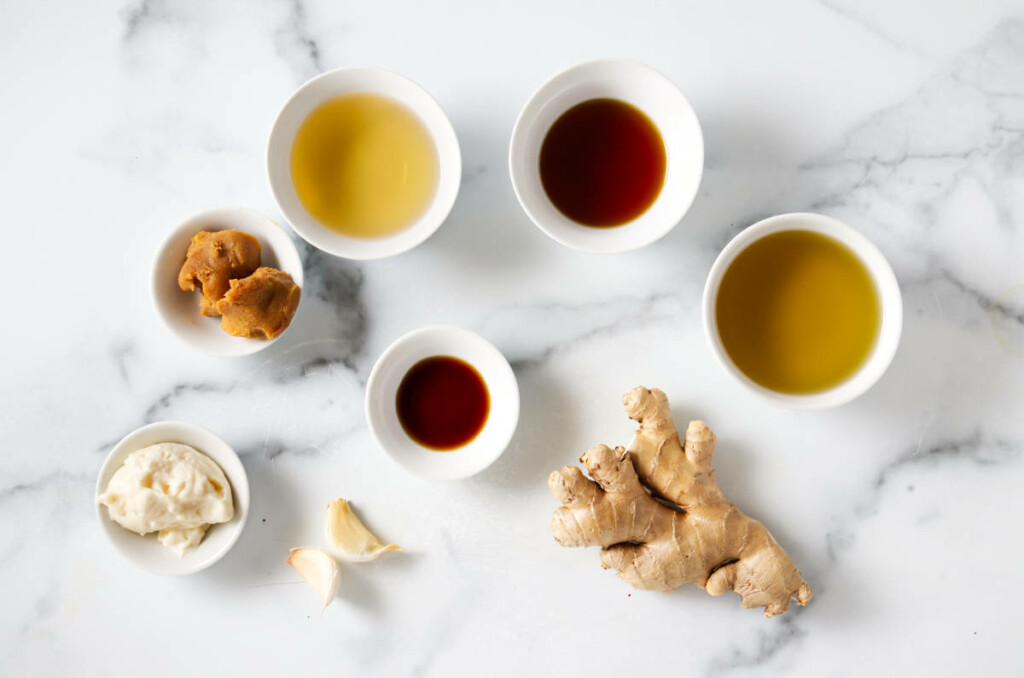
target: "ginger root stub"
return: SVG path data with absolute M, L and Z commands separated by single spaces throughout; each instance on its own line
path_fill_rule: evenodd
M 715 480 L 712 459 L 716 437 L 702 421 L 691 421 L 682 443 L 672 421 L 668 400 L 663 392 L 638 387 L 622 398 L 628 416 L 641 424 L 628 448 L 598 445 L 580 457 L 593 480 L 588 479 L 577 466 L 568 466 L 552 473 L 548 484 L 554 496 L 564 504 L 551 518 L 552 531 L 558 544 L 569 547 L 600 545 L 602 567 L 616 569 L 619 576 L 636 588 L 668 592 L 691 581 L 715 596 L 734 589 L 745 608 L 764 607 L 766 618 L 786 612 L 791 597 L 804 606 L 813 594 L 794 564 L 764 526 L 743 513 L 726 498 Z

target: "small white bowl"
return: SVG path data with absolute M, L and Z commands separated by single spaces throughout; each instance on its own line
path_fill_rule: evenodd
M 704 149 L 702 132 L 694 110 L 675 84 L 654 69 L 633 61 L 618 59 L 605 59 L 583 63 L 558 74 L 542 86 L 525 105 L 515 125 L 509 148 L 509 167 L 514 190 L 521 205 L 533 222 L 550 237 L 568 247 L 591 253 L 617 253 L 637 249 L 654 242 L 671 231 L 689 209 L 696 195 L 703 171 Z M 636 219 L 621 226 L 606 228 L 589 227 L 571 220 L 555 207 L 544 190 L 539 171 L 540 150 L 549 128 L 569 108 L 593 98 L 613 98 L 629 103 L 644 112 L 660 131 L 666 149 L 666 167 L 663 187 L 655 202 Z
M 865 392 L 881 378 L 895 356 L 902 330 L 902 303 L 899 285 L 890 265 L 878 248 L 859 232 L 834 218 L 812 213 L 790 213 L 765 219 L 743 230 L 729 242 L 716 259 L 707 278 L 703 295 L 703 322 L 706 336 L 715 355 L 728 372 L 751 391 L 775 403 L 794 409 L 820 409 L 838 406 L 852 400 Z M 849 248 L 866 267 L 873 280 L 881 307 L 881 324 L 873 349 L 858 371 L 838 385 L 825 391 L 796 395 L 776 392 L 759 385 L 744 374 L 729 357 L 723 345 L 717 328 L 716 305 L 718 291 L 724 274 L 737 255 L 754 242 L 773 233 L 792 230 L 808 231 L 831 237 Z
M 283 214 L 298 234 L 315 247 L 337 256 L 351 259 L 368 260 L 393 256 L 414 248 L 435 232 L 447 217 L 455 202 L 461 182 L 461 156 L 457 136 L 443 109 L 429 93 L 415 82 L 399 74 L 379 68 L 345 68 L 326 72 L 306 82 L 288 100 L 277 117 L 269 139 L 267 155 L 268 174 L 272 191 Z M 399 233 L 381 239 L 363 239 L 348 237 L 322 225 L 305 210 L 295 190 L 291 176 L 290 162 L 292 146 L 299 127 L 315 108 L 328 99 L 348 93 L 375 93 L 395 99 L 413 111 L 426 126 L 435 144 L 439 160 L 439 183 L 432 202 L 418 220 Z
M 159 575 L 188 575 L 207 568 L 223 557 L 237 541 L 244 527 L 248 514 L 250 499 L 248 480 L 244 467 L 234 450 L 217 436 L 202 427 L 179 421 L 164 421 L 150 424 L 135 430 L 116 444 L 102 465 L 97 482 L 94 499 L 105 491 L 113 474 L 120 468 L 129 454 L 145 447 L 164 442 L 180 443 L 191 446 L 209 457 L 221 467 L 231 486 L 235 512 L 231 521 L 211 526 L 201 543 L 193 550 L 180 557 L 173 551 L 161 545 L 153 535 L 139 535 L 121 527 L 110 518 L 106 507 L 97 503 L 96 508 L 101 528 L 118 552 L 128 561 L 140 568 Z
M 464 329 L 448 326 L 430 326 L 413 331 L 396 340 L 378 359 L 369 377 L 365 403 L 366 415 L 369 427 L 379 445 L 395 462 L 414 475 L 431 480 L 454 480 L 474 475 L 491 465 L 504 451 L 512 439 L 518 422 L 520 402 L 516 377 L 508 362 L 499 350 L 478 335 Z M 406 434 L 397 416 L 396 398 L 399 385 L 410 368 L 422 359 L 439 355 L 456 357 L 474 366 L 486 382 L 490 397 L 490 410 L 484 427 L 470 443 L 454 450 L 439 452 L 420 445 Z
M 199 352 L 218 357 L 238 357 L 252 354 L 267 347 L 283 335 L 270 339 L 250 339 L 231 336 L 221 329 L 221 319 L 204 316 L 200 313 L 200 291 L 185 292 L 178 285 L 178 275 L 193 236 L 202 230 L 213 231 L 233 229 L 245 232 L 256 238 L 261 244 L 261 265 L 288 272 L 299 287 L 303 286 L 303 266 L 296 247 L 284 229 L 267 217 L 253 210 L 239 207 L 209 209 L 191 217 L 172 231 L 161 244 L 154 262 L 152 278 L 152 292 L 159 315 L 174 335 Z

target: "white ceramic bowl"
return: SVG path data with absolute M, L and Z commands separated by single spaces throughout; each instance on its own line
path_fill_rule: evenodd
M 237 541 L 244 527 L 248 514 L 250 499 L 248 480 L 244 467 L 234 450 L 218 437 L 206 429 L 184 422 L 164 421 L 147 425 L 135 430 L 116 444 L 102 465 L 96 485 L 96 498 L 105 491 L 113 474 L 119 469 L 128 455 L 144 447 L 165 442 L 173 442 L 188 445 L 207 455 L 221 467 L 231 486 L 235 512 L 233 518 L 228 522 L 210 526 L 201 544 L 181 557 L 158 542 L 154 535 L 142 536 L 126 530 L 110 519 L 107 508 L 97 503 L 97 515 L 103 532 L 122 556 L 137 567 L 159 575 L 184 575 L 194 573 L 209 567 L 223 557 Z
M 240 230 L 253 236 L 261 243 L 261 265 L 286 271 L 301 288 L 304 284 L 302 262 L 294 244 L 284 229 L 267 217 L 253 210 L 239 207 L 209 209 L 191 217 L 173 230 L 162 243 L 155 258 L 151 283 L 154 300 L 159 314 L 172 333 L 192 348 L 208 355 L 222 357 L 237 357 L 252 354 L 267 347 L 284 334 L 272 339 L 249 339 L 231 336 L 221 329 L 220 319 L 203 316 L 200 312 L 200 292 L 183 292 L 178 285 L 178 274 L 183 263 L 192 237 L 200 231 Z
M 819 409 L 837 406 L 850 401 L 862 394 L 878 381 L 890 364 L 897 350 L 902 330 L 902 301 L 898 282 L 889 264 L 879 249 L 855 229 L 831 217 L 808 213 L 793 213 L 775 216 L 761 221 L 745 229 L 730 241 L 715 261 L 707 278 L 703 296 L 703 322 L 706 336 L 715 355 L 730 374 L 749 389 L 773 402 L 795 409 Z M 881 325 L 872 351 L 859 370 L 839 385 L 824 391 L 798 395 L 775 392 L 756 383 L 740 371 L 730 358 L 723 345 L 717 328 L 716 309 L 717 294 L 724 274 L 737 255 L 755 241 L 778 231 L 805 230 L 831 237 L 849 248 L 867 268 L 877 291 L 881 308 Z
M 516 123 L 510 143 L 509 166 L 513 187 L 520 203 L 533 222 L 550 237 L 568 247 L 591 253 L 618 253 L 643 247 L 663 237 L 681 220 L 695 198 L 703 172 L 704 152 L 702 132 L 695 112 L 677 87 L 666 77 L 648 66 L 630 60 L 607 59 L 583 63 L 558 74 L 542 86 L 525 105 Z M 631 104 L 644 112 L 660 131 L 666 149 L 666 172 L 662 190 L 650 208 L 632 222 L 613 228 L 592 228 L 573 221 L 560 212 L 548 198 L 540 178 L 539 159 L 543 141 L 552 124 L 569 108 L 593 98 L 614 98 Z
M 412 474 L 431 480 L 453 480 L 468 477 L 488 467 L 504 452 L 515 432 L 519 415 L 519 393 L 516 377 L 508 362 L 498 349 L 478 335 L 460 328 L 448 326 L 431 326 L 410 332 L 397 340 L 380 356 L 369 377 L 365 405 L 369 427 L 381 448 L 397 463 Z M 483 429 L 469 444 L 455 450 L 440 452 L 421 446 L 406 434 L 397 416 L 396 398 L 399 385 L 410 368 L 422 359 L 438 355 L 451 356 L 464 360 L 476 368 L 486 383 L 490 397 L 490 411 Z
M 376 68 L 345 68 L 324 73 L 303 84 L 284 105 L 273 127 L 268 144 L 267 160 L 270 185 L 279 206 L 292 227 L 310 244 L 336 256 L 363 260 L 376 259 L 400 254 L 420 244 L 436 231 L 446 218 L 455 202 L 461 182 L 461 158 L 459 144 L 454 129 L 441 107 L 428 92 L 411 80 L 394 72 Z M 308 213 L 300 202 L 291 178 L 290 159 L 294 138 L 301 124 L 315 108 L 326 100 L 342 94 L 361 92 L 379 94 L 395 99 L 412 110 L 426 126 L 436 146 L 440 163 L 438 188 L 431 204 L 418 220 L 402 231 L 386 238 L 364 239 L 348 237 L 323 226 Z

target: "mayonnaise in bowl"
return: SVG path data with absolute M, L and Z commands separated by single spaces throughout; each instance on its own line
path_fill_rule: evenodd
M 159 542 L 181 556 L 198 546 L 210 525 L 230 521 L 235 514 L 231 486 L 222 470 L 212 459 L 190 446 L 178 443 L 164 442 L 142 448 L 130 453 L 111 478 L 105 490 L 97 498 L 98 503 L 107 507 L 110 518 L 126 529 L 141 535 L 156 533 Z

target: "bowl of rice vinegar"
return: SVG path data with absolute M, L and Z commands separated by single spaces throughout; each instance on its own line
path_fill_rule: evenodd
M 271 186 L 280 208 L 294 229 L 309 243 L 334 255 L 354 259 L 373 259 L 396 255 L 417 246 L 432 234 L 446 218 L 457 196 L 461 175 L 461 157 L 455 132 L 439 104 L 419 85 L 396 73 L 372 67 L 331 70 L 307 82 L 285 104 L 275 123 L 268 146 L 268 169 Z
M 840 405 L 861 395 L 879 379 L 894 357 L 902 329 L 902 301 L 896 277 L 881 252 L 859 232 L 837 220 L 822 215 L 799 213 L 771 217 L 744 230 L 727 245 L 711 268 L 704 292 L 703 309 L 705 330 L 713 351 L 729 372 L 751 390 L 775 402 L 798 409 L 816 409 Z

